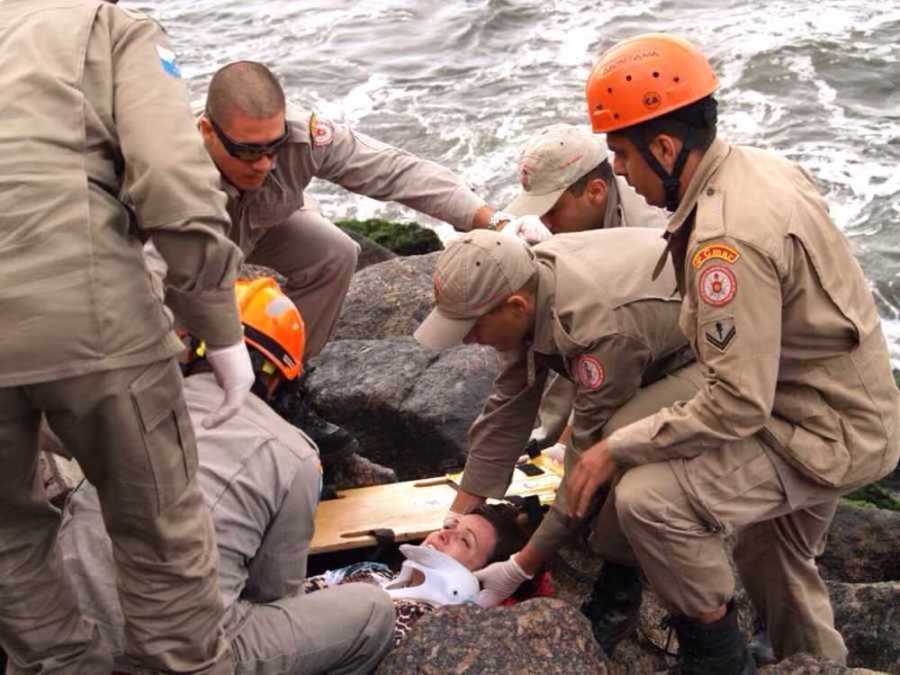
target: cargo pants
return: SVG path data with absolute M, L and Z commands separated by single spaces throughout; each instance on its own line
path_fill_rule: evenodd
M 270 267 L 286 277 L 285 292 L 298 307 L 303 317 L 306 328 L 305 358 L 311 358 L 319 354 L 333 334 L 356 267 L 360 248 L 356 242 L 320 213 L 317 203 L 307 195 L 304 207 L 291 215 L 285 222 L 267 229 L 246 254 L 246 262 Z
M 733 553 L 741 578 L 758 613 L 764 618 L 778 659 L 802 652 L 824 656 L 843 664 L 847 651 L 840 634 L 835 630 L 829 596 L 815 564 L 815 557 L 823 551 L 830 522 L 836 509 L 839 491 L 813 483 L 788 465 L 755 437 L 702 452 L 695 457 L 641 465 L 622 472 L 590 526 L 589 546 L 602 558 L 621 564 L 639 565 L 656 593 L 671 610 L 692 617 L 718 609 L 733 597 L 735 586 L 724 537 L 736 531 L 737 542 Z M 642 390 L 609 421 L 605 435 L 676 402 L 690 399 L 703 382 L 702 366 L 696 364 L 680 370 Z
M 220 626 L 223 613 L 216 577 L 217 554 L 211 520 L 196 482 L 197 457 L 194 436 L 182 394 L 181 376 L 174 359 L 151 364 L 102 372 L 52 382 L 0 389 L 0 610 L 0 642 L 9 655 L 11 673 L 98 673 L 111 671 L 110 655 L 102 651 L 96 626 L 79 613 L 73 593 L 63 576 L 61 554 L 56 540 L 62 514 L 48 502 L 38 471 L 38 435 L 42 414 L 99 492 L 105 525 L 113 542 L 119 597 L 126 620 L 126 652 L 135 672 L 232 673 L 232 658 Z

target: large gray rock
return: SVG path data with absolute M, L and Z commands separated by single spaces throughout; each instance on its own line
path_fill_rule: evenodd
M 357 272 L 368 267 L 381 262 L 398 257 L 395 253 L 375 242 L 363 235 L 351 229 L 342 227 L 341 229 L 349 236 L 360 245 L 360 252 L 358 257 L 356 270 Z
M 897 547 L 900 534 L 900 512 L 856 506 L 843 501 L 839 506 L 829 532 L 826 550 L 817 562 L 824 578 L 846 582 L 867 582 L 900 581 L 900 552 Z
M 840 665 L 823 657 L 806 654 L 796 654 L 773 665 L 761 668 L 758 672 L 765 675 L 875 675 L 876 671 L 862 668 L 851 668 Z
M 405 675 L 409 673 L 443 674 L 448 673 L 493 673 L 578 674 L 607 673 L 602 653 L 592 636 L 589 622 L 574 608 L 562 601 L 553 599 L 536 599 L 508 607 L 483 609 L 473 605 L 451 606 L 440 609 L 418 621 L 405 641 L 386 657 L 376 672 L 380 675 Z
M 438 354 L 423 350 L 411 337 L 382 340 L 342 340 L 329 343 L 315 362 L 316 367 L 308 381 L 314 407 L 326 418 L 356 434 L 365 457 L 395 470 L 400 481 L 433 476 L 464 463 L 468 429 L 480 411 L 497 374 L 497 357 L 492 349 L 476 346 L 462 346 Z
M 373 339 L 411 335 L 433 306 L 433 286 L 432 275 L 439 251 L 430 254 L 397 258 L 370 266 L 354 275 L 333 339 Z
M 842 635 L 849 651 L 847 665 L 886 671 L 892 673 L 900 673 L 900 582 L 858 584 L 827 582 L 835 617 L 835 626 Z

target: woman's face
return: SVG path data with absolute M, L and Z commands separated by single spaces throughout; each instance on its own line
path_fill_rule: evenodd
M 480 515 L 469 514 L 462 517 L 457 525 L 453 528 L 439 530 L 432 533 L 422 543 L 452 557 L 468 569 L 473 571 L 484 567 L 494 550 L 497 542 L 496 531 L 489 521 Z

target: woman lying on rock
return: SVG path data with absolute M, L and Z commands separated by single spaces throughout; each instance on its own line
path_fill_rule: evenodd
M 406 558 L 398 574 L 382 563 L 362 562 L 308 578 L 304 584 L 307 593 L 343 584 L 360 582 L 381 586 L 392 598 L 396 612 L 394 639 L 395 648 L 403 640 L 416 620 L 442 606 L 477 601 L 481 587 L 476 572 L 494 561 L 503 560 L 523 545 L 527 537 L 517 522 L 518 510 L 509 503 L 485 505 L 461 518 L 454 527 L 432 532 L 420 546 L 400 545 L 400 551 Z

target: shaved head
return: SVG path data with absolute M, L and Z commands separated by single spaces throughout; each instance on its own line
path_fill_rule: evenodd
M 235 112 L 256 119 L 266 119 L 284 111 L 286 105 L 284 92 L 280 84 L 271 71 L 262 64 L 250 61 L 239 61 L 224 66 L 214 74 L 209 87 L 205 113 L 220 125 L 226 125 Z

